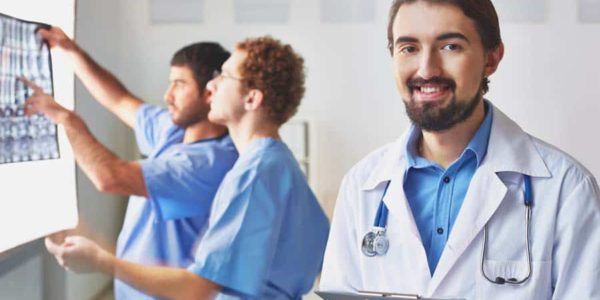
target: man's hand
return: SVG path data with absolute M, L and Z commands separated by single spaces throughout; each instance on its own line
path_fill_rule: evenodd
M 38 86 L 34 83 L 20 76 L 19 80 L 32 89 L 35 92 L 26 100 L 25 109 L 25 113 L 28 117 L 36 113 L 41 113 L 45 115 L 53 122 L 58 124 L 62 124 L 64 120 L 69 115 L 70 111 L 63 107 L 54 100 L 52 96 L 45 94 L 43 90 Z
M 65 51 L 69 51 L 77 48 L 75 42 L 66 35 L 61 28 L 52 26 L 50 29 L 38 29 L 38 33 L 43 39 L 47 40 L 51 48 L 57 47 L 58 48 Z
M 113 257 L 110 253 L 103 249 L 94 242 L 82 236 L 67 236 L 61 241 L 64 234 L 59 233 L 45 238 L 45 244 L 47 249 L 56 259 L 59 265 L 70 271 L 77 273 L 104 272 L 112 273 L 110 262 Z

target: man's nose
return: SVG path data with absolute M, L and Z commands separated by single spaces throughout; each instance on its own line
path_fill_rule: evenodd
M 216 82 L 217 78 L 215 78 L 207 82 L 206 86 L 206 90 L 210 92 L 211 94 L 211 95 L 215 93 L 217 87 L 216 86 Z
M 419 63 L 418 76 L 424 79 L 430 79 L 436 77 L 440 77 L 442 74 L 441 60 L 438 54 L 424 52 L 421 58 Z
M 169 86 L 165 92 L 163 97 L 164 101 L 168 104 L 172 103 L 173 98 L 172 91 L 172 86 Z

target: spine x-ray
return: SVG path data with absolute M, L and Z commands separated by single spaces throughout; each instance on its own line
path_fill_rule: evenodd
M 60 157 L 59 152 L 56 125 L 41 114 L 35 114 L 30 117 L 25 116 L 24 109 L 25 101 L 34 92 L 17 78 L 23 77 L 32 81 L 42 88 L 45 93 L 53 96 L 53 86 L 51 57 L 48 44 L 36 34 L 37 28 L 50 26 L 44 24 L 26 21 L 0 14 L 0 164 L 39 160 L 56 159 Z

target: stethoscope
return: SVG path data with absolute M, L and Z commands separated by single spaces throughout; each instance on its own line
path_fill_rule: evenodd
M 531 278 L 532 270 L 532 266 L 530 242 L 530 229 L 533 201 L 533 195 L 531 179 L 530 175 L 523 175 L 524 183 L 524 204 L 526 211 L 525 220 L 526 218 L 526 228 L 525 241 L 527 250 L 526 253 L 528 265 L 528 271 L 526 276 L 520 279 L 514 278 L 505 278 L 499 276 L 493 279 L 486 274 L 484 264 L 487 252 L 488 231 L 487 224 L 484 227 L 483 245 L 482 249 L 481 262 L 480 266 L 483 277 L 491 283 L 501 285 L 505 284 L 518 285 L 524 283 Z M 388 181 L 381 197 L 374 223 L 370 230 L 363 237 L 361 250 L 366 257 L 382 256 L 387 253 L 389 246 L 389 240 L 386 235 L 386 230 L 388 213 L 388 209 L 383 200 L 391 181 Z

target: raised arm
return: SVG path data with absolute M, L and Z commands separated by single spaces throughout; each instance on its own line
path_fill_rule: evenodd
M 140 163 L 136 161 L 127 161 L 119 158 L 97 140 L 91 133 L 81 118 L 75 113 L 59 105 L 51 96 L 44 94 L 40 87 L 25 79 L 21 78 L 24 83 L 33 89 L 34 93 L 26 102 L 25 111 L 27 115 L 42 113 L 55 123 L 63 126 L 72 147 L 78 165 L 93 183 L 99 191 L 122 195 L 135 195 L 147 197 L 148 195 Z
M 134 128 L 136 111 L 143 102 L 128 91 L 122 83 L 111 73 L 96 62 L 58 27 L 53 27 L 50 29 L 41 29 L 38 31 L 41 37 L 48 41 L 51 47 L 63 50 L 74 64 L 74 69 L 77 76 L 92 95 L 98 102 L 118 117 L 130 127 Z

